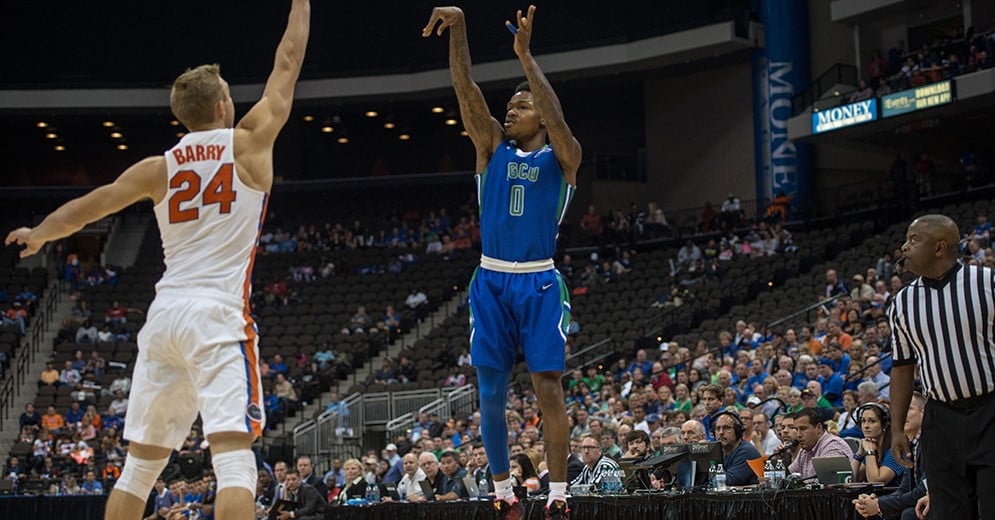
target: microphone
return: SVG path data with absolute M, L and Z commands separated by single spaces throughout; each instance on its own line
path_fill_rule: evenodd
M 797 446 L 800 443 L 796 440 L 792 440 L 783 445 L 782 447 L 776 450 L 771 454 L 770 458 L 776 457 L 781 455 L 785 452 L 790 450 Z

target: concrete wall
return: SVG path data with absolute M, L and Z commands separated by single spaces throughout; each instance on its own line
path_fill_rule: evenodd
M 594 181 L 590 195 L 592 201 L 601 209 L 613 207 L 627 208 L 631 201 L 641 205 L 656 200 L 666 211 L 702 205 L 707 199 L 717 203 L 731 191 L 745 198 L 754 198 L 755 189 L 752 114 L 751 67 L 748 62 L 679 77 L 649 79 L 644 82 L 647 184 L 601 181 Z

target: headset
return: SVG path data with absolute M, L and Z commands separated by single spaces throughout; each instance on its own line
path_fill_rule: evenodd
M 857 407 L 854 411 L 856 418 L 856 422 L 858 426 L 861 424 L 862 416 L 867 409 L 875 409 L 878 411 L 882 426 L 885 430 L 890 424 L 890 413 L 888 408 L 879 403 L 873 402 L 869 402 Z
M 745 431 L 745 427 L 742 421 L 738 415 L 728 410 L 723 410 L 711 416 L 710 429 L 713 439 L 715 436 L 715 429 L 718 418 L 723 415 L 729 416 L 733 421 L 733 429 L 737 440 L 742 440 Z

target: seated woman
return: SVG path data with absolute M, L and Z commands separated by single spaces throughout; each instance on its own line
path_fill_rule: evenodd
M 886 487 L 899 486 L 902 476 L 906 469 L 895 460 L 891 453 L 890 442 L 892 438 L 891 433 L 890 415 L 887 408 L 877 403 L 868 403 L 858 408 L 857 419 L 865 438 L 860 442 L 860 447 L 851 462 L 855 481 L 865 481 L 871 483 L 884 483 Z
M 350 459 L 343 463 L 343 470 L 345 474 L 345 485 L 337 495 L 334 503 L 341 504 L 345 504 L 349 499 L 358 498 L 364 498 L 366 492 L 367 484 L 363 478 L 363 467 L 358 459 Z
M 510 457 L 510 472 L 512 480 L 514 486 L 522 486 L 526 487 L 529 495 L 536 494 L 541 492 L 548 491 L 548 479 L 543 483 L 537 473 L 531 458 L 525 453 L 520 453 Z

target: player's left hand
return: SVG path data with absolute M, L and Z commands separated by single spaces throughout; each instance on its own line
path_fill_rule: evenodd
M 536 6 L 530 5 L 527 11 L 527 15 L 523 18 L 521 9 L 517 11 L 515 20 L 517 25 L 512 24 L 512 22 L 506 20 L 505 25 L 514 33 L 514 52 L 520 57 L 530 54 L 530 46 L 531 34 Z
M 45 242 L 32 237 L 32 228 L 23 227 L 11 231 L 6 238 L 5 245 L 10 245 L 14 243 L 25 246 L 20 252 L 20 257 L 24 258 L 34 254 L 43 246 Z

